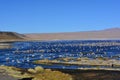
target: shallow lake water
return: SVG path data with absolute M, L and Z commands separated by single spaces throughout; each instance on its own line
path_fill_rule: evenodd
M 96 66 L 90 66 L 80 65 L 82 66 L 74 65 L 61 65 L 56 64 L 52 65 L 44 64 L 34 64 L 33 61 L 38 60 L 45 60 L 43 59 L 54 60 L 60 58 L 67 58 L 65 57 L 76 58 L 87 57 L 91 59 L 94 59 L 98 57 L 105 57 L 107 58 L 119 60 L 120 58 L 120 40 L 59 40 L 55 41 L 35 41 L 15 42 L 11 43 L 12 47 L 9 49 L 0 49 L 0 65 L 2 65 L 13 66 L 21 68 L 33 68 L 37 66 L 41 66 L 45 68 L 70 69 L 87 68 L 93 68 Z M 106 66 L 102 66 L 100 67 L 104 67 L 108 68 Z

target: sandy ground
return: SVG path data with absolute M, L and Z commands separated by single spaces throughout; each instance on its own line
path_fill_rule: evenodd
M 4 70 L 0 69 L 0 80 L 19 80 L 17 79 L 12 77 L 7 74 Z
M 109 29 L 97 31 L 90 31 L 76 32 L 70 32 L 56 33 L 33 33 L 29 34 L 31 33 L 27 34 L 24 34 L 25 36 L 32 40 L 77 40 L 75 39 L 82 40 L 92 40 L 99 39 L 97 40 L 102 40 L 106 39 L 104 40 L 113 39 L 120 39 L 120 34 L 119 36 L 120 32 L 120 29 L 118 28 L 111 28 L 113 29 Z

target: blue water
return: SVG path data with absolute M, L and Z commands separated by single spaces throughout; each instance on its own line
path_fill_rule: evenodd
M 0 65 L 15 66 L 15 67 L 24 68 L 33 68 L 37 66 L 41 66 L 45 68 L 52 68 L 67 69 L 71 69 L 86 68 L 95 67 L 93 66 L 85 66 L 69 65 L 69 66 L 54 64 L 55 65 L 39 64 L 33 64 L 32 62 L 36 60 L 40 60 L 45 59 L 53 60 L 59 58 L 71 57 L 74 58 L 87 57 L 91 59 L 94 59 L 98 57 L 106 57 L 112 59 L 120 60 L 120 40 L 63 40 L 59 41 L 60 40 L 56 41 L 34 41 L 16 42 L 12 43 L 12 48 L 8 49 L 0 49 Z

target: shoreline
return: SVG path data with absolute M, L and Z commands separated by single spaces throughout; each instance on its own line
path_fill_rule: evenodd
M 116 71 L 120 71 L 120 61 L 118 60 L 111 59 L 107 60 L 96 59 L 92 60 L 87 58 L 81 58 L 77 59 L 80 61 L 77 61 L 69 62 L 69 59 L 68 58 L 64 58 L 61 60 L 67 60 L 62 62 L 61 62 L 58 60 L 37 60 L 32 62 L 35 64 L 41 64 L 54 65 L 54 64 L 57 65 L 55 64 L 60 65 L 70 66 L 75 65 L 80 66 L 82 67 L 77 69 L 80 70 L 78 69 L 82 70 L 109 70 Z M 91 68 L 85 67 L 87 68 L 81 66 L 88 66 Z
M 33 78 L 31 76 L 35 77 L 39 79 L 40 79 L 40 77 L 38 77 L 38 75 L 42 75 L 41 78 L 43 78 L 43 77 L 47 77 L 47 75 L 42 76 L 44 75 L 41 74 L 46 74 L 51 75 L 47 72 L 51 72 L 52 74 L 55 73 L 57 75 L 61 74 L 63 75 L 61 76 L 66 75 L 67 79 L 68 77 L 72 77 L 73 78 L 69 80 L 82 80 L 80 79 L 85 80 L 97 80 L 95 79 L 103 80 L 107 80 L 105 79 L 112 80 L 119 80 L 120 78 L 120 71 L 104 70 L 89 70 L 91 69 L 87 70 L 83 70 L 82 68 L 82 70 L 78 69 L 80 70 L 69 69 L 41 69 L 43 68 L 39 69 L 43 71 L 44 70 L 45 70 L 45 73 L 44 72 L 42 73 L 37 73 L 39 74 L 33 73 L 31 75 L 31 72 L 34 72 L 34 70 L 37 70 L 38 72 L 39 68 L 24 70 L 27 71 L 23 73 L 25 74 L 21 73 L 24 71 L 18 68 L 6 66 L 0 66 L 0 72 L 5 72 L 6 69 L 6 74 L 2 75 L 4 73 L 0 73 L 0 80 L 25 80 L 23 79 L 28 80 L 32 80 Z M 17 77 L 19 76 L 20 77 L 24 77 L 20 79 L 21 78 L 14 78 Z M 28 72 L 29 70 L 30 72 L 29 74 Z M 15 77 L 12 77 L 13 76 Z

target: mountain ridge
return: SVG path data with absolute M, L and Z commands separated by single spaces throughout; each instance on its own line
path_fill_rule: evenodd
M 83 39 L 82 40 L 86 39 L 84 40 L 89 39 L 120 39 L 120 34 L 119 36 L 120 32 L 120 28 L 109 28 L 111 29 L 100 30 L 92 31 L 88 31 L 74 32 L 69 32 L 55 33 L 35 33 L 23 34 L 25 35 L 31 39 L 34 40 L 68 40 L 71 39 L 69 40 L 73 39 L 71 40 L 77 39 L 81 39 L 79 40 Z
M 73 32 L 69 32 L 53 33 L 34 33 L 20 34 L 16 32 L 10 32 L 0 31 L 0 40 L 92 40 L 97 39 L 99 40 L 104 39 L 102 40 L 106 39 L 104 40 L 109 39 L 120 39 L 120 28 L 112 28 L 103 30 L 85 31 Z
M 0 31 L 0 40 L 21 40 L 25 38 L 26 36 L 25 35 L 14 32 L 12 32 Z

